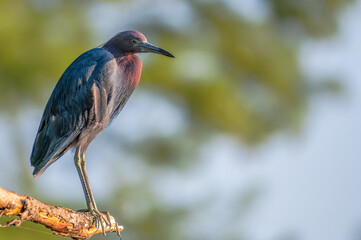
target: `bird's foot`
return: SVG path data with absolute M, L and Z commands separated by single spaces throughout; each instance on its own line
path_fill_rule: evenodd
M 120 232 L 123 226 L 119 227 L 119 224 L 112 218 L 108 211 L 100 212 L 100 211 L 96 209 L 88 210 L 83 209 L 78 211 L 85 212 L 89 212 L 93 217 L 93 225 L 94 223 L 97 229 L 98 229 L 101 227 L 103 235 L 105 236 L 106 234 L 106 226 L 107 226 L 111 228 L 113 223 L 115 225 L 115 229 L 117 229 L 117 234 L 121 239 L 121 236 Z
M 96 225 L 98 229 L 100 224 L 101 227 L 103 232 L 104 237 L 106 235 L 105 230 L 106 225 L 110 227 L 113 225 L 111 224 L 115 224 L 115 228 L 117 229 L 117 234 L 120 238 L 121 239 L 122 237 L 120 233 L 120 228 L 118 223 L 114 220 L 113 223 L 112 223 L 110 215 L 108 211 L 101 212 L 95 209 L 94 209 L 89 212 L 94 216 L 94 221 L 96 221 Z
M 109 212 L 101 212 L 96 209 L 94 209 L 90 210 L 90 212 L 94 217 L 95 224 L 98 230 L 99 226 L 103 229 L 102 230 L 104 236 L 106 235 L 105 231 L 105 227 L 107 226 L 111 227 L 111 221 Z

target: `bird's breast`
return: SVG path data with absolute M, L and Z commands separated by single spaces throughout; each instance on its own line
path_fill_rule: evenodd
M 109 113 L 108 111 L 110 121 L 114 119 L 119 113 L 122 109 L 128 100 L 138 84 L 141 74 L 141 67 L 142 67 L 140 59 L 134 55 L 129 55 L 116 58 L 116 69 L 108 80 L 107 85 L 107 89 L 109 89 L 107 98 L 108 98 L 107 102 Z
M 135 88 L 138 84 L 140 79 L 142 67 L 142 65 L 141 61 L 139 57 L 135 55 L 128 55 L 120 57 L 117 60 L 118 68 L 122 77 L 122 84 L 129 85 L 133 86 Z

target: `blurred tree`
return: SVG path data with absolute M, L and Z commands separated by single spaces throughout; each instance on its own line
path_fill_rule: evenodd
M 63 0 L 51 1 L 23 0 L 10 1 L 2 0 L 0 3 L 1 14 L 0 15 L 0 86 L 0 107 L 4 109 L 17 109 L 16 105 L 29 100 L 43 101 L 47 98 L 49 94 L 43 94 L 44 89 L 48 90 L 58 79 L 60 75 L 70 63 L 79 53 L 88 49 L 91 36 L 85 17 L 83 10 L 83 3 Z
M 152 21 L 143 21 L 139 28 L 148 29 L 160 38 L 161 45 L 168 49 L 173 49 L 177 57 L 176 68 L 164 68 L 164 59 L 154 59 L 145 65 L 142 86 L 147 86 L 151 89 L 158 88 L 185 101 L 187 111 L 191 117 L 190 138 L 212 134 L 216 131 L 232 135 L 250 147 L 259 144 L 279 130 L 298 130 L 306 109 L 310 89 L 324 90 L 329 87 L 315 86 L 302 75 L 298 61 L 298 52 L 300 43 L 307 38 L 320 37 L 327 37 L 337 29 L 337 17 L 340 10 L 353 0 L 305 1 L 284 0 L 263 2 L 270 12 L 263 21 L 251 21 L 240 15 L 238 10 L 221 1 L 187 1 L 192 10 L 192 24 L 183 30 L 171 31 L 166 22 Z M 172 144 L 168 141 L 170 149 Z
M 354 0 L 323 0 L 319 1 L 307 0 L 302 1 L 292 0 L 271 0 L 269 5 L 272 9 L 271 13 L 274 20 L 279 26 L 292 31 L 296 30 L 303 34 L 313 37 L 326 37 L 336 32 L 337 28 L 337 17 L 339 13 L 345 6 Z

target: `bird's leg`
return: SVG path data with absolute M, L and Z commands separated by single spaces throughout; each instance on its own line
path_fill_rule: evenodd
M 86 170 L 86 164 L 85 160 L 84 155 L 80 150 L 80 147 L 78 147 L 75 154 L 74 158 L 74 162 L 76 166 L 82 185 L 87 204 L 88 209 L 96 218 L 99 221 L 103 231 L 104 236 L 105 234 L 105 227 L 103 223 L 108 224 L 106 225 L 111 225 L 109 214 L 110 213 L 106 212 L 107 218 L 100 212 L 98 210 L 91 190 Z
M 89 182 L 87 173 L 86 168 L 85 156 L 84 153 L 81 153 L 80 158 L 81 156 L 81 168 L 84 176 L 85 182 L 86 185 L 89 193 L 90 209 L 88 205 L 89 210 L 94 212 L 102 218 L 106 224 L 110 226 L 111 224 L 110 216 L 109 212 L 104 212 L 107 218 L 106 219 L 103 215 L 98 209 L 96 205 Z
M 91 205 L 90 196 L 89 190 L 88 190 L 84 174 L 83 170 L 81 166 L 81 154 L 79 146 L 76 150 L 76 152 L 74 158 L 74 162 L 77 169 L 78 174 L 81 181 L 82 186 L 86 200 L 88 209 L 89 211 L 95 207 Z

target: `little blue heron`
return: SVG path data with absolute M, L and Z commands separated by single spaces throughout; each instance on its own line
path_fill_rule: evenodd
M 30 159 L 34 170 L 33 174 L 35 178 L 39 177 L 48 167 L 70 149 L 75 149 L 74 161 L 83 187 L 88 209 L 102 227 L 104 232 L 104 224 L 111 224 L 98 210 L 91 190 L 85 166 L 85 153 L 89 145 L 96 136 L 107 127 L 112 120 L 117 116 L 124 106 L 140 80 L 142 64 L 136 53 L 152 52 L 175 58 L 172 54 L 147 42 L 145 36 L 138 31 L 130 30 L 119 33 L 108 41 L 100 48 L 94 48 L 82 54 L 66 69 L 56 85 L 46 105 L 34 143 Z

